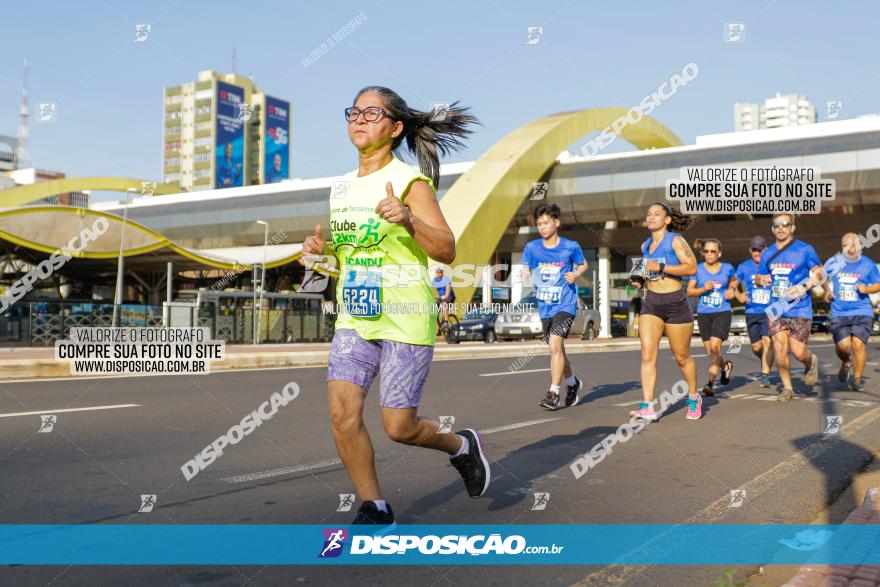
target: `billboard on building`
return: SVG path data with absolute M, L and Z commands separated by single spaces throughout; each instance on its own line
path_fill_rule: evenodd
M 243 186 L 245 144 L 244 133 L 245 121 L 242 107 L 244 103 L 244 89 L 221 81 L 217 81 L 215 147 L 215 165 L 214 169 L 215 179 L 214 188 Z
M 263 105 L 262 129 L 263 137 L 263 183 L 274 183 L 289 178 L 289 150 L 290 106 L 289 102 L 266 96 Z

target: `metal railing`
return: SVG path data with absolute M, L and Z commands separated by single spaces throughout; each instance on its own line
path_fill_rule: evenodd
M 56 341 L 68 339 L 71 327 L 111 327 L 114 305 L 110 303 L 55 301 L 22 301 L 14 304 L 0 318 L 0 344 L 7 346 L 53 346 Z M 332 340 L 335 315 L 322 312 L 320 300 L 295 300 L 286 308 L 261 310 L 259 339 L 261 343 L 321 342 Z M 223 340 L 230 344 L 249 344 L 253 343 L 254 321 L 253 308 L 235 307 L 219 307 L 214 304 L 205 304 L 194 308 L 189 323 L 193 326 L 209 327 L 213 340 Z M 163 325 L 163 306 L 121 304 L 119 327 L 154 327 Z

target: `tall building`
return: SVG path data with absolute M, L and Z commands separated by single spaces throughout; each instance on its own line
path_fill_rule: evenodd
M 277 182 L 290 177 L 290 102 L 266 95 L 250 79 L 233 73 L 227 74 L 206 70 L 199 73 L 196 81 L 164 88 L 164 117 L 162 182 L 179 184 L 184 191 L 191 191 Z
M 7 171 L 3 174 L 5 181 L 0 182 L 0 189 L 5 189 L 66 178 L 66 173 L 30 167 Z M 77 191 L 54 195 L 29 202 L 26 206 L 58 205 L 88 208 L 90 192 L 86 191 L 81 192 Z
M 814 107 L 805 96 L 794 94 L 778 94 L 774 97 L 766 99 L 763 104 L 753 103 L 735 103 L 734 109 L 735 121 L 735 131 L 742 131 L 812 124 L 816 122 L 816 112 Z
M 14 137 L 4 135 L 0 135 L 0 173 L 14 170 L 17 166 L 18 139 Z

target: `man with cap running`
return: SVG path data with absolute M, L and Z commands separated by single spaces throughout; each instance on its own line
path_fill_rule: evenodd
M 750 242 L 749 251 L 751 258 L 739 264 L 736 270 L 737 282 L 742 285 L 743 291 L 736 290 L 736 298 L 745 305 L 745 315 L 748 334 L 753 352 L 761 364 L 759 379 L 760 386 L 766 388 L 771 386 L 769 376 L 774 354 L 772 342 L 770 338 L 768 318 L 765 312 L 770 301 L 771 287 L 760 287 L 755 284 L 754 277 L 760 265 L 761 256 L 766 247 L 766 240 L 760 236 L 753 236 Z

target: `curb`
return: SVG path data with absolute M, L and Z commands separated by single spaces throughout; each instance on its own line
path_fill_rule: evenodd
M 782 587 L 812 587 L 818 585 L 861 587 L 872 587 L 880 583 L 880 565 L 858 565 L 852 564 L 842 565 L 808 564 L 800 567 L 799 572 Z M 862 506 L 855 509 L 842 524 L 880 524 L 880 487 L 867 490 Z M 857 545 L 853 548 L 858 548 L 863 545 Z

